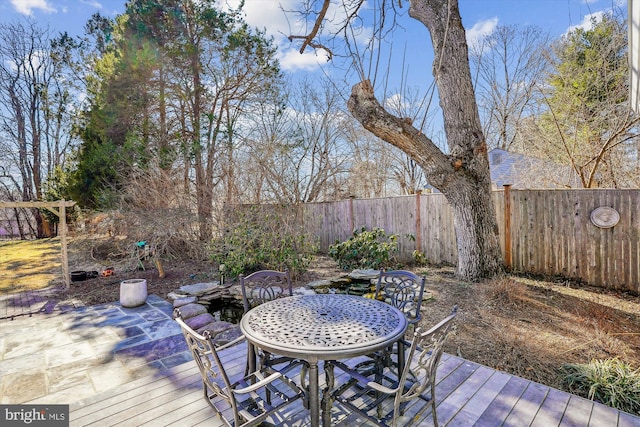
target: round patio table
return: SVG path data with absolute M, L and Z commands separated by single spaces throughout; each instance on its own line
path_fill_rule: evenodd
M 241 330 L 251 344 L 271 353 L 304 360 L 309 363 L 308 402 L 312 427 L 319 426 L 320 408 L 318 373 L 318 360 L 333 360 L 366 355 L 387 347 L 403 337 L 407 327 L 407 321 L 403 313 L 394 307 L 381 301 L 351 295 L 333 294 L 317 294 L 276 299 L 262 304 L 248 311 L 243 317 L 240 323 Z

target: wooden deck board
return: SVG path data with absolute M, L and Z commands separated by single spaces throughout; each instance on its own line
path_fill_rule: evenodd
M 593 410 L 589 422 L 589 426 L 593 427 L 606 425 L 606 423 L 611 423 L 611 420 L 616 420 L 618 417 L 618 411 L 608 406 L 600 404 L 594 404 Z M 638 425 L 636 419 L 636 426 Z
M 476 395 L 478 390 L 492 378 L 494 371 L 485 367 L 480 367 L 473 372 L 473 374 L 454 391 L 449 398 L 442 402 L 437 408 L 438 419 L 440 423 L 445 424 L 456 418 L 459 425 L 472 425 L 484 410 L 488 402 L 483 405 L 476 411 L 477 413 L 468 412 L 460 414 L 461 408 L 466 407 Z M 477 406 L 477 398 L 473 403 Z M 474 405 L 469 407 L 473 411 Z
M 452 427 L 508 425 L 519 426 L 545 426 L 638 427 L 640 422 L 639 418 L 593 402 L 450 355 L 444 355 L 438 370 L 436 397 L 439 425 Z M 71 404 L 70 426 L 100 425 L 143 426 L 223 426 L 222 422 L 202 397 L 201 381 L 195 362 L 189 362 L 171 369 L 124 384 L 100 395 Z M 418 399 L 407 407 L 405 419 L 417 418 L 412 425 L 429 427 L 433 425 L 430 403 Z M 286 427 L 305 427 L 309 425 L 310 416 L 300 401 L 296 401 L 282 412 Z M 347 411 L 336 403 L 332 411 L 332 424 L 343 427 L 376 425 Z M 241 374 L 244 368 L 245 352 L 222 352 L 221 356 L 231 374 Z M 384 412 L 393 410 L 393 401 L 389 400 L 383 405 Z M 290 375 L 299 383 L 299 369 Z M 344 374 L 337 372 L 336 382 L 340 383 Z M 324 388 L 324 378 L 321 374 L 320 385 Z M 230 416 L 230 408 L 224 414 Z
M 510 413 L 513 407 L 527 387 L 527 381 L 520 378 L 511 376 L 505 385 L 495 397 L 493 401 L 489 405 L 483 414 L 479 417 L 478 422 L 481 425 L 489 425 L 496 420 L 505 420 Z
M 515 404 L 506 419 L 504 425 L 517 427 L 525 425 L 530 425 L 535 417 L 540 407 L 549 391 L 549 387 L 536 383 L 529 383 L 524 392 Z
M 630 414 L 623 412 L 619 412 L 618 415 L 618 422 L 617 426 L 620 427 L 638 427 L 640 424 L 640 418 L 634 416 Z
M 200 385 L 200 375 L 194 363 L 194 366 L 187 371 L 181 372 L 174 376 L 156 379 L 152 382 L 145 382 L 129 390 L 122 391 L 115 389 L 113 397 L 98 401 L 76 412 L 74 410 L 74 416 L 70 416 L 72 422 L 76 419 L 83 424 L 85 419 L 99 420 L 106 418 L 115 421 L 119 413 L 131 408 L 137 409 L 139 405 L 143 405 L 153 401 L 167 392 L 179 390 L 185 391 L 184 386 Z
M 564 415 L 560 423 L 560 427 L 565 427 L 581 425 L 588 425 L 590 416 L 592 410 L 593 402 L 573 396 L 570 396 Z
M 485 368 L 493 372 L 491 376 L 485 383 L 481 385 L 474 391 L 474 395 L 468 400 L 464 406 L 454 408 L 458 411 L 455 416 L 451 419 L 450 424 L 454 426 L 466 426 L 473 425 L 480 417 L 506 384 L 511 376 L 502 372 L 494 371 L 489 368 Z M 449 402 L 443 402 L 443 405 L 449 405 Z

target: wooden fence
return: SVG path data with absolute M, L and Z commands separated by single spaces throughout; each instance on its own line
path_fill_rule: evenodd
M 507 188 L 493 193 L 506 267 L 515 272 L 528 272 L 564 277 L 602 287 L 640 292 L 640 250 L 639 245 L 640 223 L 640 190 L 511 190 Z M 353 199 L 331 202 L 304 204 L 301 208 L 305 229 L 317 237 L 321 250 L 326 251 L 329 245 L 350 238 L 354 229 L 379 227 L 389 234 L 399 235 L 401 257 L 410 258 L 413 251 L 418 249 L 433 263 L 455 264 L 457 260 L 457 248 L 451 208 L 442 194 L 423 194 L 419 195 L 372 199 Z M 613 208 L 619 215 L 619 220 L 615 226 L 607 228 L 596 227 L 591 218 L 592 212 L 599 207 Z

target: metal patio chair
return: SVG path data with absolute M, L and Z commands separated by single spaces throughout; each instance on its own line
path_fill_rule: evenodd
M 261 270 L 252 273 L 246 276 L 240 274 L 239 279 L 243 299 L 244 313 L 247 313 L 250 309 L 268 301 L 293 295 L 293 290 L 290 275 L 288 269 L 283 272 L 272 270 Z M 303 363 L 295 359 L 284 357 L 275 357 L 271 354 L 255 348 L 252 344 L 248 343 L 247 372 L 255 369 L 254 362 L 257 358 L 260 362 L 260 367 L 274 367 L 277 365 L 287 364 L 277 370 L 282 372 L 286 372 L 296 365 Z
M 390 271 L 381 271 L 377 281 L 374 299 L 382 300 L 395 307 L 404 313 L 409 325 L 408 330 L 412 330 L 421 318 L 421 308 L 426 278 L 405 270 L 394 270 Z M 388 367 L 395 366 L 398 375 L 403 370 L 406 350 L 408 343 L 404 338 L 397 342 L 394 351 L 394 347 L 379 351 L 369 356 L 374 360 L 365 361 L 358 364 L 355 369 L 366 375 L 374 371 L 379 372 L 384 365 Z
M 201 373 L 204 393 L 204 398 L 226 425 L 232 427 L 246 427 L 259 425 L 269 418 L 276 426 L 284 423 L 284 418 L 279 412 L 284 407 L 303 397 L 303 391 L 288 378 L 279 372 L 271 371 L 267 369 L 261 372 L 252 372 L 233 382 L 226 372 L 220 359 L 219 352 L 232 347 L 245 339 L 243 336 L 222 346 L 216 346 L 209 331 L 205 330 L 202 335 L 196 332 L 184 322 L 180 314 L 179 309 L 175 309 L 174 314 L 175 320 L 180 326 L 188 346 Z M 223 401 L 232 409 L 233 419 L 224 415 L 225 409 L 217 407 L 219 399 Z
M 272 270 L 261 270 L 252 273 L 246 276 L 240 274 L 239 279 L 242 292 L 244 308 L 245 313 L 255 306 L 274 299 L 293 295 L 293 290 L 290 275 L 288 269 L 283 272 Z
M 376 286 L 374 298 L 385 301 L 402 311 L 405 315 L 410 325 L 415 325 L 421 318 L 420 308 L 422 304 L 424 289 L 426 278 L 405 270 L 393 270 L 391 271 L 381 271 Z
M 419 276 L 409 271 L 403 270 L 393 270 L 391 271 L 381 271 L 377 283 L 374 298 L 383 300 L 397 308 L 404 313 L 409 324 L 409 328 L 412 330 L 421 318 L 421 308 L 426 280 L 425 276 Z M 397 341 L 397 354 L 398 372 L 402 371 L 405 358 L 405 350 L 408 343 L 404 340 Z
M 324 364 L 330 390 L 333 386 L 334 367 L 348 374 L 349 379 L 344 383 L 330 392 L 330 399 L 380 425 L 386 426 L 390 424 L 395 427 L 400 423 L 407 426 L 407 420 L 400 420 L 408 403 L 420 399 L 431 402 L 434 425 L 438 427 L 435 396 L 436 371 L 443 352 L 444 345 L 452 329 L 454 320 L 457 314 L 458 307 L 454 306 L 450 315 L 428 330 L 424 332 L 418 327 L 413 334 L 413 339 L 408 351 L 408 360 L 398 380 L 392 375 L 380 377 L 380 381 L 375 381 L 343 363 L 338 361 L 329 361 Z M 382 402 L 390 397 L 394 399 L 393 411 L 383 417 L 382 410 Z M 423 394 L 428 388 L 430 392 L 429 398 Z

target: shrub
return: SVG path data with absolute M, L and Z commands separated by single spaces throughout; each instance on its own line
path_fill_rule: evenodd
M 398 251 L 397 235 L 391 235 L 387 236 L 383 229 L 375 228 L 369 231 L 364 226 L 359 230 L 354 231 L 353 236 L 347 240 L 341 243 L 337 242 L 329 247 L 329 256 L 336 260 L 339 266 L 344 270 L 351 269 L 379 269 L 393 266 L 396 262 L 395 255 Z
M 426 266 L 429 264 L 429 260 L 426 255 L 422 252 L 418 250 L 413 250 L 412 255 L 413 259 L 416 266 Z
M 595 360 L 588 364 L 568 364 L 563 366 L 565 384 L 572 393 L 597 401 L 623 411 L 635 414 L 640 414 L 640 371 L 632 369 L 630 365 L 616 358 L 617 359 Z
M 289 225 L 296 223 L 288 218 L 285 212 L 279 213 L 274 209 L 267 212 L 262 207 L 252 207 L 244 212 L 239 212 L 236 218 L 228 224 L 225 231 L 221 237 L 213 242 L 211 259 L 215 262 L 224 266 L 227 275 L 234 278 L 241 274 L 245 274 L 264 269 L 272 269 L 282 271 L 288 268 L 293 278 L 303 273 L 308 269 L 314 254 L 317 249 L 312 238 L 299 227 Z

